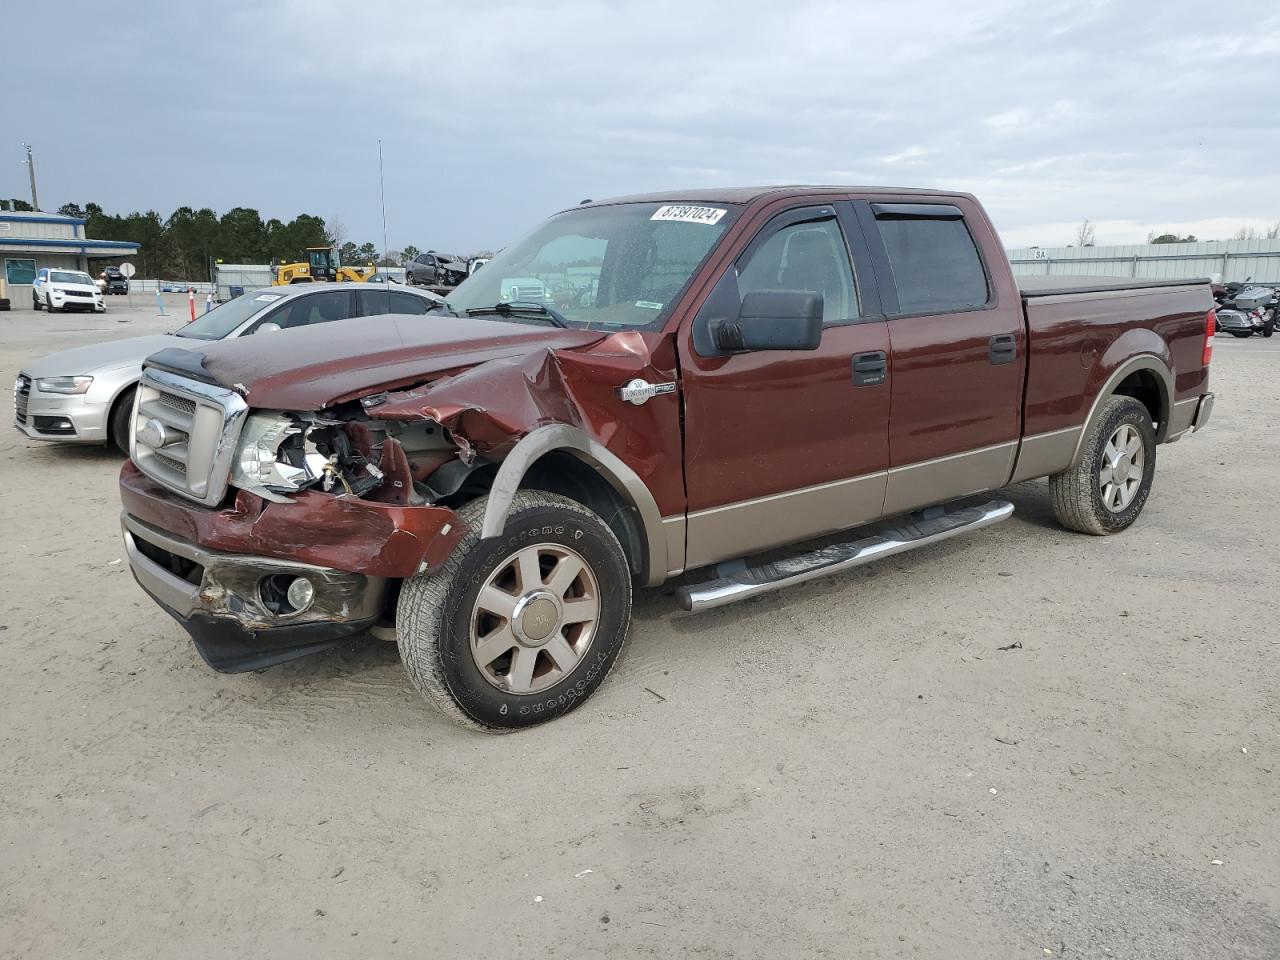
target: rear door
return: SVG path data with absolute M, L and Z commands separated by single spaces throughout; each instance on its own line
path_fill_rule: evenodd
M 884 512 L 890 514 L 1005 485 L 1010 476 L 1020 436 L 1026 341 L 1021 303 L 1004 272 L 994 275 L 987 267 L 975 236 L 981 237 L 988 258 L 1003 255 L 991 250 L 992 234 L 977 206 L 957 199 L 955 203 L 854 201 L 858 216 L 872 242 L 891 348 L 891 415 L 889 423 L 889 473 Z
M 769 219 L 722 276 L 690 326 L 680 336 L 681 377 L 684 390 L 686 481 L 688 501 L 686 566 L 693 567 L 830 532 L 879 517 L 882 508 L 888 453 L 889 390 L 886 366 L 888 338 L 860 239 L 850 244 L 836 212 L 838 203 L 789 209 Z M 709 317 L 735 315 L 744 293 L 776 289 L 807 290 L 824 295 L 824 328 L 820 346 L 814 351 L 762 351 L 717 356 L 704 333 Z
M 419 295 L 391 289 L 381 285 L 375 286 L 364 285 L 356 291 L 358 309 L 357 316 L 369 317 L 393 314 L 424 315 L 431 302 Z

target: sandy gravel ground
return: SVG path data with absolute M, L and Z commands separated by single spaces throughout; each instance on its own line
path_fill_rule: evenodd
M 1156 485 L 1143 519 L 1124 536 L 1096 540 L 1056 529 L 1043 483 L 1012 488 L 1016 517 L 988 531 L 693 619 L 659 591 L 640 595 L 630 653 L 600 693 L 570 718 L 520 735 L 484 738 L 447 724 L 411 691 L 391 644 L 370 640 L 256 675 L 222 676 L 205 669 L 182 632 L 139 591 L 121 560 L 113 452 L 34 444 L 7 430 L 0 440 L 0 590 L 0 957 L 621 957 L 1274 958 L 1280 955 L 1280 602 L 1278 598 L 1280 341 L 1218 339 L 1213 385 L 1220 396 L 1211 430 L 1160 451 Z M 12 381 L 24 359 L 70 345 L 163 329 L 150 301 L 97 318 L 0 313 L 0 374 Z

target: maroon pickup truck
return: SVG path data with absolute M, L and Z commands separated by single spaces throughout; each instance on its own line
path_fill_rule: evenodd
M 1150 493 L 1158 447 L 1206 424 L 1212 407 L 1208 373 L 1214 318 L 1208 282 L 1063 281 L 1018 284 L 982 207 L 968 194 L 900 189 L 790 187 L 699 191 L 590 202 L 558 214 L 505 250 L 425 317 L 394 316 L 273 333 L 150 357 L 137 393 L 130 460 L 121 473 L 124 539 L 137 582 L 187 629 L 204 659 L 218 671 L 252 670 L 322 649 L 364 630 L 395 637 L 412 683 L 451 717 L 488 731 L 528 726 L 572 710 L 598 687 L 618 657 L 630 628 L 632 585 L 653 586 L 691 571 L 676 594 L 687 609 L 702 610 L 1002 521 L 1013 506 L 986 493 L 1015 482 L 1048 476 L 1054 512 L 1066 528 L 1102 536 L 1133 524 Z

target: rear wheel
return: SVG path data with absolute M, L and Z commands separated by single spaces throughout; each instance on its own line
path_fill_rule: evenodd
M 397 609 L 397 637 L 402 659 L 414 686 L 451 719 L 486 732 L 501 732 L 542 723 L 569 712 L 594 693 L 614 665 L 627 639 L 631 609 L 631 571 L 615 535 L 597 515 L 572 500 L 553 494 L 523 490 L 515 495 L 503 534 L 486 540 L 479 539 L 487 498 L 471 502 L 458 512 L 470 530 L 438 574 L 405 580 Z
M 1078 460 L 1068 469 L 1049 478 L 1054 513 L 1060 524 L 1069 529 L 1095 535 L 1108 535 L 1126 529 L 1138 518 L 1149 494 L 1155 471 L 1156 434 L 1146 407 L 1130 396 L 1113 396 L 1104 401 L 1097 422 L 1084 438 Z

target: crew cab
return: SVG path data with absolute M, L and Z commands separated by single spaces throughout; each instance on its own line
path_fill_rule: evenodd
M 125 545 L 137 582 L 187 629 L 205 660 L 219 671 L 253 670 L 321 649 L 367 629 L 396 639 L 411 682 L 452 719 L 488 730 L 530 726 L 570 711 L 596 690 L 618 657 L 630 627 L 632 589 L 685 577 L 675 594 L 688 610 L 703 610 L 991 525 L 1014 509 L 991 491 L 1046 476 L 1055 514 L 1065 528 L 1096 535 L 1119 533 L 1137 520 L 1151 490 L 1158 448 L 1206 425 L 1214 405 L 1207 381 L 1214 319 L 1207 281 L 1016 281 L 983 208 L 967 193 L 878 188 L 790 187 L 693 191 L 587 203 L 552 217 L 450 293 L 429 325 L 396 315 L 156 354 L 147 361 L 133 413 L 132 459 L 120 474 Z M 504 299 L 513 278 L 536 279 L 552 299 Z

